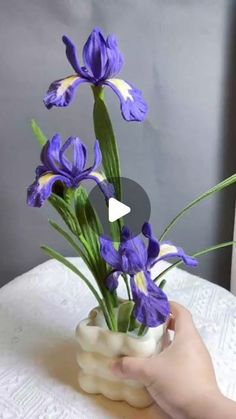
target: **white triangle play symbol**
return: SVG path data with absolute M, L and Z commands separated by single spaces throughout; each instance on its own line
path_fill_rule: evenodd
M 110 198 L 108 204 L 108 216 L 109 222 L 113 222 L 126 215 L 131 212 L 131 208 L 119 201 L 114 198 Z

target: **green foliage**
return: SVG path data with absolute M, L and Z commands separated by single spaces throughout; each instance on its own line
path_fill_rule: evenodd
M 81 233 L 80 239 L 82 240 L 83 244 L 86 248 L 88 255 L 89 260 L 93 268 L 96 273 L 96 277 L 103 281 L 107 274 L 106 264 L 100 254 L 100 243 L 99 238 L 102 233 L 103 235 L 103 229 L 98 217 L 89 200 L 87 192 L 82 186 L 75 193 L 75 211 L 76 215 L 79 225 Z
M 217 184 L 217 185 L 211 188 L 197 198 L 186 206 L 181 212 L 176 215 L 173 219 L 167 226 L 164 231 L 160 236 L 160 240 L 164 240 L 163 239 L 166 235 L 176 223 L 186 212 L 194 206 L 199 203 L 206 198 L 230 186 L 236 182 L 236 174 L 235 174 L 230 177 Z
M 34 134 L 40 146 L 42 147 L 46 144 L 47 140 L 46 136 L 43 133 L 41 129 L 37 123 L 33 118 L 31 121 L 31 127 Z
M 117 316 L 117 320 L 118 330 L 120 332 L 126 333 L 129 330 L 130 322 L 131 315 L 134 307 L 134 302 L 132 301 L 125 301 L 119 305 Z
M 166 283 L 166 280 L 164 279 L 160 282 L 159 287 L 159 288 L 163 289 Z
M 103 301 L 99 295 L 97 291 L 88 279 L 84 276 L 82 272 L 80 272 L 78 268 L 74 265 L 62 255 L 58 252 L 51 248 L 47 246 L 43 245 L 41 248 L 43 250 L 51 257 L 57 260 L 72 271 L 82 279 L 86 284 L 96 299 L 102 310 L 107 323 L 108 328 L 112 330 L 114 329 L 111 320 L 109 313 Z
M 74 235 L 78 237 L 81 233 L 81 231 L 78 222 L 74 213 L 71 207 L 64 199 L 59 196 L 53 193 L 49 199 L 49 201 L 51 204 L 61 216 L 67 226 Z
M 69 233 L 62 228 L 55 222 L 51 220 L 49 220 L 49 224 L 67 240 L 70 245 L 74 248 L 77 253 L 89 267 L 89 263 L 87 257 L 82 250 L 76 241 L 71 237 Z
M 93 113 L 94 125 L 95 136 L 99 141 L 103 159 L 103 166 L 106 178 L 114 184 L 117 199 L 120 200 L 122 199 L 121 194 L 121 183 L 120 176 L 121 178 L 120 162 L 116 139 L 115 136 L 110 118 L 104 99 L 104 92 L 102 88 L 94 86 L 93 91 L 95 100 Z
M 229 241 L 231 242 L 226 242 L 215 245 L 201 250 L 197 252 L 192 255 L 193 257 L 197 257 L 225 247 L 236 245 L 236 241 Z M 159 280 L 165 275 L 172 269 L 184 263 L 182 260 L 180 260 L 171 265 L 159 274 L 154 280 L 155 282 Z M 159 287 L 161 285 L 160 283 Z

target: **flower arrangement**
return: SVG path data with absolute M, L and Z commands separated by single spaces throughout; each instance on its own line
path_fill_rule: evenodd
M 56 134 L 48 141 L 36 122 L 32 121 L 33 131 L 41 146 L 41 164 L 37 167 L 35 180 L 27 191 L 27 204 L 33 207 L 41 207 L 47 200 L 60 215 L 67 228 L 62 227 L 50 220 L 51 226 L 68 241 L 90 270 L 96 282 L 96 286 L 71 262 L 58 252 L 46 246 L 42 246 L 44 251 L 73 271 L 79 278 L 85 282 L 95 297 L 105 318 L 107 328 L 114 332 L 131 333 L 137 336 L 143 336 L 149 328 L 153 328 L 167 322 L 170 312 L 170 306 L 167 296 L 163 290 L 165 283 L 165 273 L 181 263 L 194 267 L 198 263 L 196 257 L 223 247 L 232 245 L 234 242 L 223 243 L 201 250 L 190 256 L 186 254 L 182 248 L 163 240 L 180 218 L 189 210 L 204 199 L 236 182 L 236 173 L 207 191 L 184 208 L 168 225 L 157 240 L 151 225 L 144 219 L 139 236 L 135 236 L 125 224 L 125 218 L 111 223 L 111 237 L 104 236 L 102 226 L 97 214 L 90 202 L 85 186 L 87 180 L 93 180 L 99 187 L 107 204 L 110 198 L 114 197 L 120 200 L 122 195 L 120 162 L 118 149 L 111 121 L 105 101 L 105 90 L 109 86 L 119 98 L 122 117 L 128 122 L 133 121 L 141 122 L 146 118 L 148 108 L 141 91 L 128 81 L 117 78 L 124 64 L 124 60 L 115 37 L 110 34 L 106 39 L 101 30 L 96 28 L 92 32 L 83 48 L 83 56 L 84 66 L 80 65 L 75 45 L 67 36 L 63 36 L 67 58 L 73 69 L 73 74 L 53 82 L 50 86 L 43 102 L 47 108 L 69 106 L 72 102 L 79 85 L 87 83 L 92 89 L 94 100 L 93 118 L 95 135 L 94 154 L 94 163 L 88 167 L 88 151 L 85 143 L 78 137 L 70 137 L 63 143 L 60 134 Z M 174 260 L 172 263 L 155 278 L 152 278 L 151 268 L 162 260 Z M 124 281 L 127 291 L 127 300 L 119 298 L 117 291 L 119 281 Z M 67 157 L 68 151 L 72 157 Z

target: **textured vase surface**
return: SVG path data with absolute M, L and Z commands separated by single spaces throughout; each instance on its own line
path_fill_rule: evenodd
M 152 403 L 152 399 L 145 388 L 140 382 L 132 380 L 123 380 L 119 379 L 112 374 L 109 369 L 110 362 L 120 356 L 126 356 L 149 357 L 156 353 L 160 352 L 165 331 L 165 325 L 158 326 L 157 328 L 150 328 L 144 337 L 138 337 L 134 335 L 117 332 L 113 332 L 107 329 L 104 318 L 99 308 L 95 308 L 90 312 L 89 317 L 81 321 L 78 325 L 76 331 L 76 337 L 78 344 L 77 361 L 80 367 L 78 379 L 81 388 L 86 392 L 92 394 L 102 394 L 112 400 L 121 401 L 125 401 L 134 407 L 143 408 L 148 406 Z

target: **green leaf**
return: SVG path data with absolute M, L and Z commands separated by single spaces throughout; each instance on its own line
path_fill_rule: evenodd
M 75 198 L 75 210 L 77 219 L 80 227 L 81 233 L 80 240 L 82 240 L 85 248 L 86 248 L 89 260 L 91 266 L 93 266 L 93 271 L 97 280 L 98 280 L 99 285 L 102 289 L 104 297 L 107 293 L 107 290 L 105 286 L 105 279 L 108 275 L 108 271 L 106 263 L 102 257 L 100 253 L 100 242 L 99 238 L 103 233 L 103 229 L 99 219 L 96 213 L 89 200 L 87 192 L 82 186 L 76 191 Z
M 229 241 L 231 242 L 226 242 L 215 245 L 201 250 L 193 254 L 192 257 L 197 257 L 211 252 L 222 248 L 234 245 L 236 245 L 236 241 Z M 165 275 L 172 269 L 184 263 L 182 260 L 180 260 L 171 265 L 159 274 L 154 280 L 155 282 L 159 280 Z
M 117 317 L 118 331 L 121 332 L 126 333 L 129 329 L 131 313 L 132 313 L 134 306 L 134 302 L 132 301 L 127 301 L 120 304 L 118 310 Z
M 49 224 L 66 239 L 71 246 L 72 246 L 85 263 L 89 268 L 89 263 L 87 258 L 86 256 L 80 247 L 70 235 L 69 233 L 62 228 L 55 222 L 51 220 L 49 220 Z
M 104 97 L 104 90 L 100 87 L 94 86 L 93 91 L 95 100 L 93 114 L 95 135 L 99 142 L 102 154 L 103 162 L 103 167 L 108 181 L 112 182 L 115 188 L 117 200 L 122 200 L 121 193 L 121 183 L 120 176 L 121 178 L 120 162 L 117 144 L 111 121 L 105 102 Z
M 164 240 L 163 239 L 166 235 L 182 216 L 190 209 L 197 204 L 201 202 L 201 201 L 217 192 L 218 192 L 230 186 L 234 183 L 236 182 L 236 174 L 235 174 L 230 177 L 219 183 L 215 186 L 208 190 L 193 201 L 186 206 L 181 212 L 176 215 L 170 223 L 169 223 L 160 237 L 160 240 Z
M 167 281 L 164 279 L 160 282 L 159 287 L 159 288 L 163 289 Z
M 51 204 L 57 211 L 63 219 L 65 223 L 68 227 L 72 233 L 78 237 L 81 233 L 77 219 L 70 206 L 61 197 L 55 194 L 52 194 L 48 200 Z
M 113 330 L 113 328 L 109 314 L 105 305 L 103 301 L 99 295 L 97 291 L 87 278 L 83 275 L 83 273 L 79 271 L 80 270 L 62 255 L 58 252 L 51 248 L 47 246 L 44 245 L 40 248 L 45 251 L 48 255 L 57 260 L 72 271 L 82 279 L 88 287 L 93 294 L 96 299 L 102 310 L 108 326 L 110 330 Z
M 31 124 L 32 130 L 35 136 L 38 141 L 39 145 L 43 147 L 46 144 L 47 140 L 46 136 L 43 133 L 41 129 L 37 123 L 33 118 L 31 121 Z

